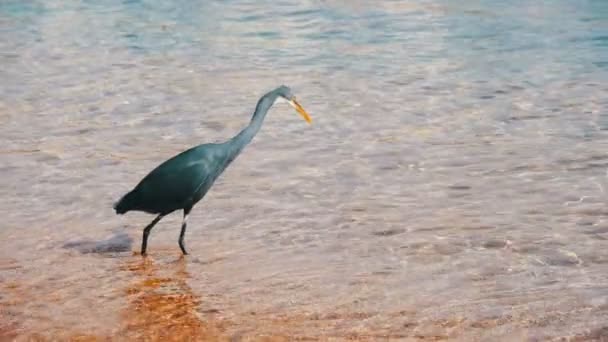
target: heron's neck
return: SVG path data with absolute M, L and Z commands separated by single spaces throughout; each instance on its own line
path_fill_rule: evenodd
M 248 126 L 244 128 L 241 132 L 231 139 L 231 143 L 235 148 L 235 153 L 239 153 L 246 145 L 250 143 L 254 136 L 257 134 L 261 127 L 265 117 L 268 111 L 273 104 L 277 96 L 268 94 L 262 97 L 258 102 L 255 111 L 252 116 L 251 120 Z

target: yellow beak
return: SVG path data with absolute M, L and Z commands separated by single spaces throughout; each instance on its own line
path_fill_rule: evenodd
M 304 109 L 295 99 L 296 98 L 292 98 L 289 102 L 296 110 L 306 121 L 306 122 L 310 124 L 312 122 L 312 118 L 310 116 Z

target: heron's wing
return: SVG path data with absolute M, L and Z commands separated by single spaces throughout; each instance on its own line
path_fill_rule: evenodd
M 144 178 L 136 188 L 142 205 L 149 209 L 158 211 L 158 212 L 175 210 L 183 207 L 184 203 L 190 202 L 196 194 L 211 181 L 216 177 L 215 173 L 218 168 L 218 163 L 217 158 L 210 147 L 205 148 L 203 146 L 196 149 L 191 149 L 172 158 L 160 165 Z

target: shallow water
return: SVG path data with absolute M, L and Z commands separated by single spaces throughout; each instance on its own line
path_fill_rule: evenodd
M 608 154 L 608 3 L 604 0 L 535 2 L 531 1 L 287 1 L 7 1 L 0 2 L 0 287 L 0 339 L 182 339 L 189 336 L 199 339 L 382 339 L 528 340 L 573 337 L 581 339 L 608 338 L 608 227 L 606 203 Z M 147 260 L 133 253 L 139 250 L 142 229 L 153 217 L 139 212 L 116 217 L 111 205 L 157 164 L 194 144 L 225 140 L 247 123 L 259 96 L 282 83 L 290 86 L 314 119 L 310 127 L 286 106 L 272 108 L 260 133 L 191 213 L 186 243 L 192 254 L 182 260 L 177 243 L 181 214 L 168 216 L 152 231 Z

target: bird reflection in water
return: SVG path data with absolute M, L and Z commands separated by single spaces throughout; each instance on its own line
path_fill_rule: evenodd
M 202 340 L 221 341 L 220 332 L 217 327 L 213 327 L 200 319 L 196 312 L 201 300 L 197 295 L 193 293 L 187 282 L 189 275 L 186 269 L 187 261 L 182 257 L 171 263 L 162 265 L 163 272 L 169 272 L 168 276 L 159 276 L 157 267 L 151 258 L 131 260 L 124 268 L 136 275 L 136 280 L 125 290 L 129 300 L 129 304 L 123 314 L 123 328 L 120 335 L 130 340 L 163 341 L 177 341 Z

